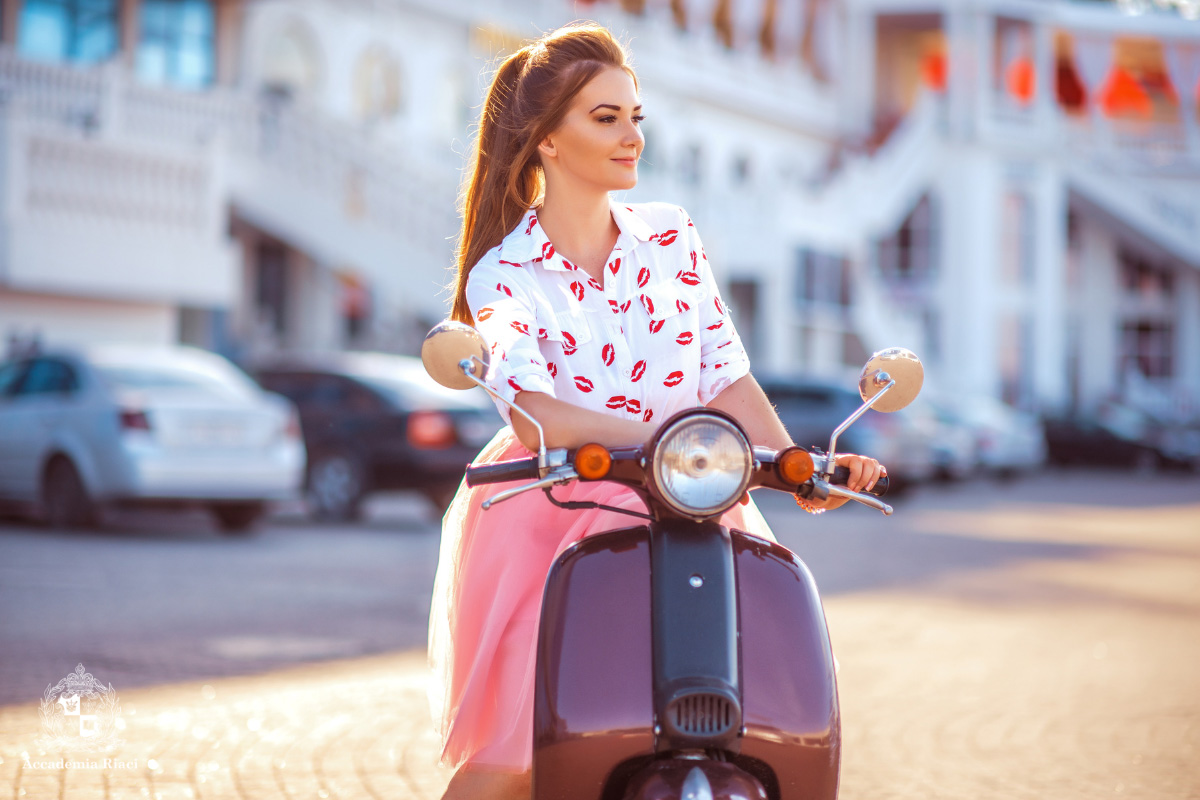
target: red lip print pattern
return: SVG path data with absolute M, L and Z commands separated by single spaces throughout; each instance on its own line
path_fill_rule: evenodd
M 695 286 L 700 284 L 701 280 L 696 272 L 681 272 L 678 277 L 681 282 L 689 286 Z
M 588 280 L 588 284 L 593 288 L 599 291 L 603 291 L 603 286 L 594 278 L 589 276 Z
M 494 311 L 491 307 L 482 307 L 476 315 L 476 321 L 485 321 L 493 315 Z
M 645 372 L 647 364 L 646 360 L 639 360 L 634 367 L 631 374 L 631 382 L 638 382 L 643 376 Z
M 649 314 L 653 315 L 654 311 L 654 305 L 651 299 L 646 295 L 640 295 L 639 298 L 647 312 Z
M 662 330 L 666 320 L 659 320 L 657 321 L 651 321 L 649 328 L 650 333 L 654 334 Z
M 609 299 L 608 302 L 614 314 L 620 313 L 620 305 L 615 300 Z
M 668 246 L 676 240 L 678 234 L 677 230 L 672 229 L 664 232 L 657 237 L 657 243 L 661 246 Z
M 498 283 L 496 286 L 496 290 L 504 293 L 511 298 L 512 294 L 511 289 L 502 283 Z
M 688 311 L 690 307 L 687 303 L 682 300 L 676 300 L 676 306 L 679 312 L 683 312 Z
M 631 305 L 631 300 L 626 300 L 620 307 L 621 312 L 628 312 Z
M 619 271 L 622 259 L 618 258 L 611 262 L 608 266 L 612 274 L 615 276 Z
M 511 327 L 520 333 L 526 335 L 529 333 L 529 328 L 527 324 L 514 320 L 510 323 Z
M 523 266 L 522 264 L 515 262 L 503 260 L 499 260 L 500 264 L 518 268 L 522 268 Z
M 548 331 L 544 328 L 539 328 L 538 335 L 537 339 L 543 339 L 543 340 L 548 338 Z
M 571 283 L 571 289 L 577 300 L 582 301 L 584 298 L 584 290 L 583 286 L 580 282 L 576 281 Z
M 551 242 L 546 241 L 543 245 L 542 250 L 542 259 L 550 259 L 554 255 L 555 251 L 554 247 Z
M 697 267 L 697 254 L 694 250 L 690 252 L 690 257 L 692 265 L 694 271 Z
M 679 385 L 684 380 L 684 372 L 677 370 L 670 373 L 663 382 L 664 386 L 673 387 Z
M 681 345 L 687 345 L 691 343 L 694 337 L 693 333 L 689 331 L 685 331 L 676 338 L 676 342 Z
M 644 413 L 643 418 L 643 422 L 649 422 L 652 418 L 654 413 L 652 409 L 647 408 Z
M 722 320 L 714 324 L 707 327 L 707 330 L 714 331 L 720 329 L 723 325 L 724 321 Z
M 518 392 L 523 391 L 522 387 L 512 378 L 509 378 L 507 382 L 511 388 Z
M 567 345 L 572 348 L 576 348 L 577 344 L 575 337 L 569 332 L 564 330 L 562 334 Z
M 722 304 L 719 297 L 714 297 L 714 303 L 715 307 L 719 314 L 724 316 L 725 312 Z
M 581 392 L 590 393 L 594 388 L 592 381 L 582 376 L 577 376 L 574 380 L 577 387 Z
M 626 410 L 631 413 L 636 415 L 641 413 L 640 401 L 630 397 L 626 402 Z
M 552 377 L 557 377 L 558 368 L 554 362 L 547 362 L 547 370 Z
M 647 267 L 642 267 L 639 271 L 637 282 L 639 288 L 643 287 L 648 283 L 650 276 L 650 272 Z
M 528 224 L 524 234 L 530 235 L 533 228 L 538 222 L 537 217 L 531 215 L 528 220 Z
M 611 396 L 605 405 L 611 409 L 620 409 L 625 407 L 626 401 L 626 396 Z
M 606 344 L 602 349 L 602 359 L 605 366 L 610 366 L 613 364 L 615 356 L 615 347 L 611 344 Z

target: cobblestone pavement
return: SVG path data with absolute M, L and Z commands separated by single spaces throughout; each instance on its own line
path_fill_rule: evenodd
M 822 586 L 840 672 L 844 738 L 841 798 L 1084 798 L 1107 797 L 1200 799 L 1200 487 L 1193 476 L 1096 485 L 1092 476 L 1067 476 L 1009 485 L 976 487 L 913 497 L 889 520 L 857 509 L 819 516 L 800 529 L 786 498 L 763 500 L 764 511 L 784 542 L 805 556 Z M 449 775 L 435 766 L 435 747 L 424 700 L 423 653 L 410 651 L 280 669 L 266 674 L 118 690 L 127 740 L 112 768 L 55 766 L 59 753 L 38 751 L 41 726 L 36 702 L 0 707 L 0 794 L 35 798 L 437 798 Z

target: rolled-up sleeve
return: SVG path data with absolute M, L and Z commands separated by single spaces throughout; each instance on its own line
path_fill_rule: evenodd
M 471 270 L 465 294 L 477 329 L 486 341 L 491 353 L 490 365 L 486 379 L 490 387 L 501 397 L 512 403 L 519 391 L 533 391 L 555 396 L 554 382 L 538 345 L 535 306 L 530 287 L 517 267 L 495 264 L 486 257 Z M 496 405 L 505 422 L 511 424 L 511 408 L 497 400 Z
M 700 309 L 700 323 L 701 365 L 699 389 L 699 401 L 706 405 L 730 385 L 750 372 L 750 361 L 727 308 L 724 303 L 696 228 L 684 213 L 686 230 L 691 251 L 690 255 L 701 283 L 708 290 Z

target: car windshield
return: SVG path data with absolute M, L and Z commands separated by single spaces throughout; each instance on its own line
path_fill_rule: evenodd
M 425 376 L 399 375 L 371 375 L 355 374 L 355 378 L 379 392 L 397 405 L 410 409 L 482 408 L 487 405 L 486 398 L 479 389 L 466 391 L 444 388 Z

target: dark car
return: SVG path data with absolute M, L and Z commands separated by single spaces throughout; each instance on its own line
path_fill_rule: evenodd
M 1162 467 L 1166 468 L 1200 470 L 1200 430 L 1194 425 L 1160 422 L 1141 412 L 1122 406 L 1107 406 L 1094 417 L 1068 416 L 1052 417 L 1046 420 L 1046 435 L 1049 459 L 1057 464 L 1080 464 L 1125 467 L 1146 471 Z
M 411 489 L 422 491 L 440 510 L 445 508 L 463 477 L 465 467 L 502 425 L 489 397 L 480 390 L 454 391 L 438 385 L 426 373 L 418 358 L 378 353 L 339 353 L 282 359 L 256 365 L 250 370 L 265 388 L 288 397 L 299 409 L 302 430 L 309 456 L 305 491 L 311 512 L 327 520 L 357 517 L 363 500 L 372 490 Z
M 920 414 L 908 410 L 887 414 L 870 410 L 843 433 L 836 444 L 838 452 L 863 454 L 877 459 L 886 465 L 895 490 L 929 480 L 936 468 L 932 446 L 936 433 L 929 420 Z M 795 443 L 807 448 L 818 447 L 826 449 L 833 431 L 862 404 L 857 391 L 831 382 L 806 377 L 767 377 L 757 379 Z

